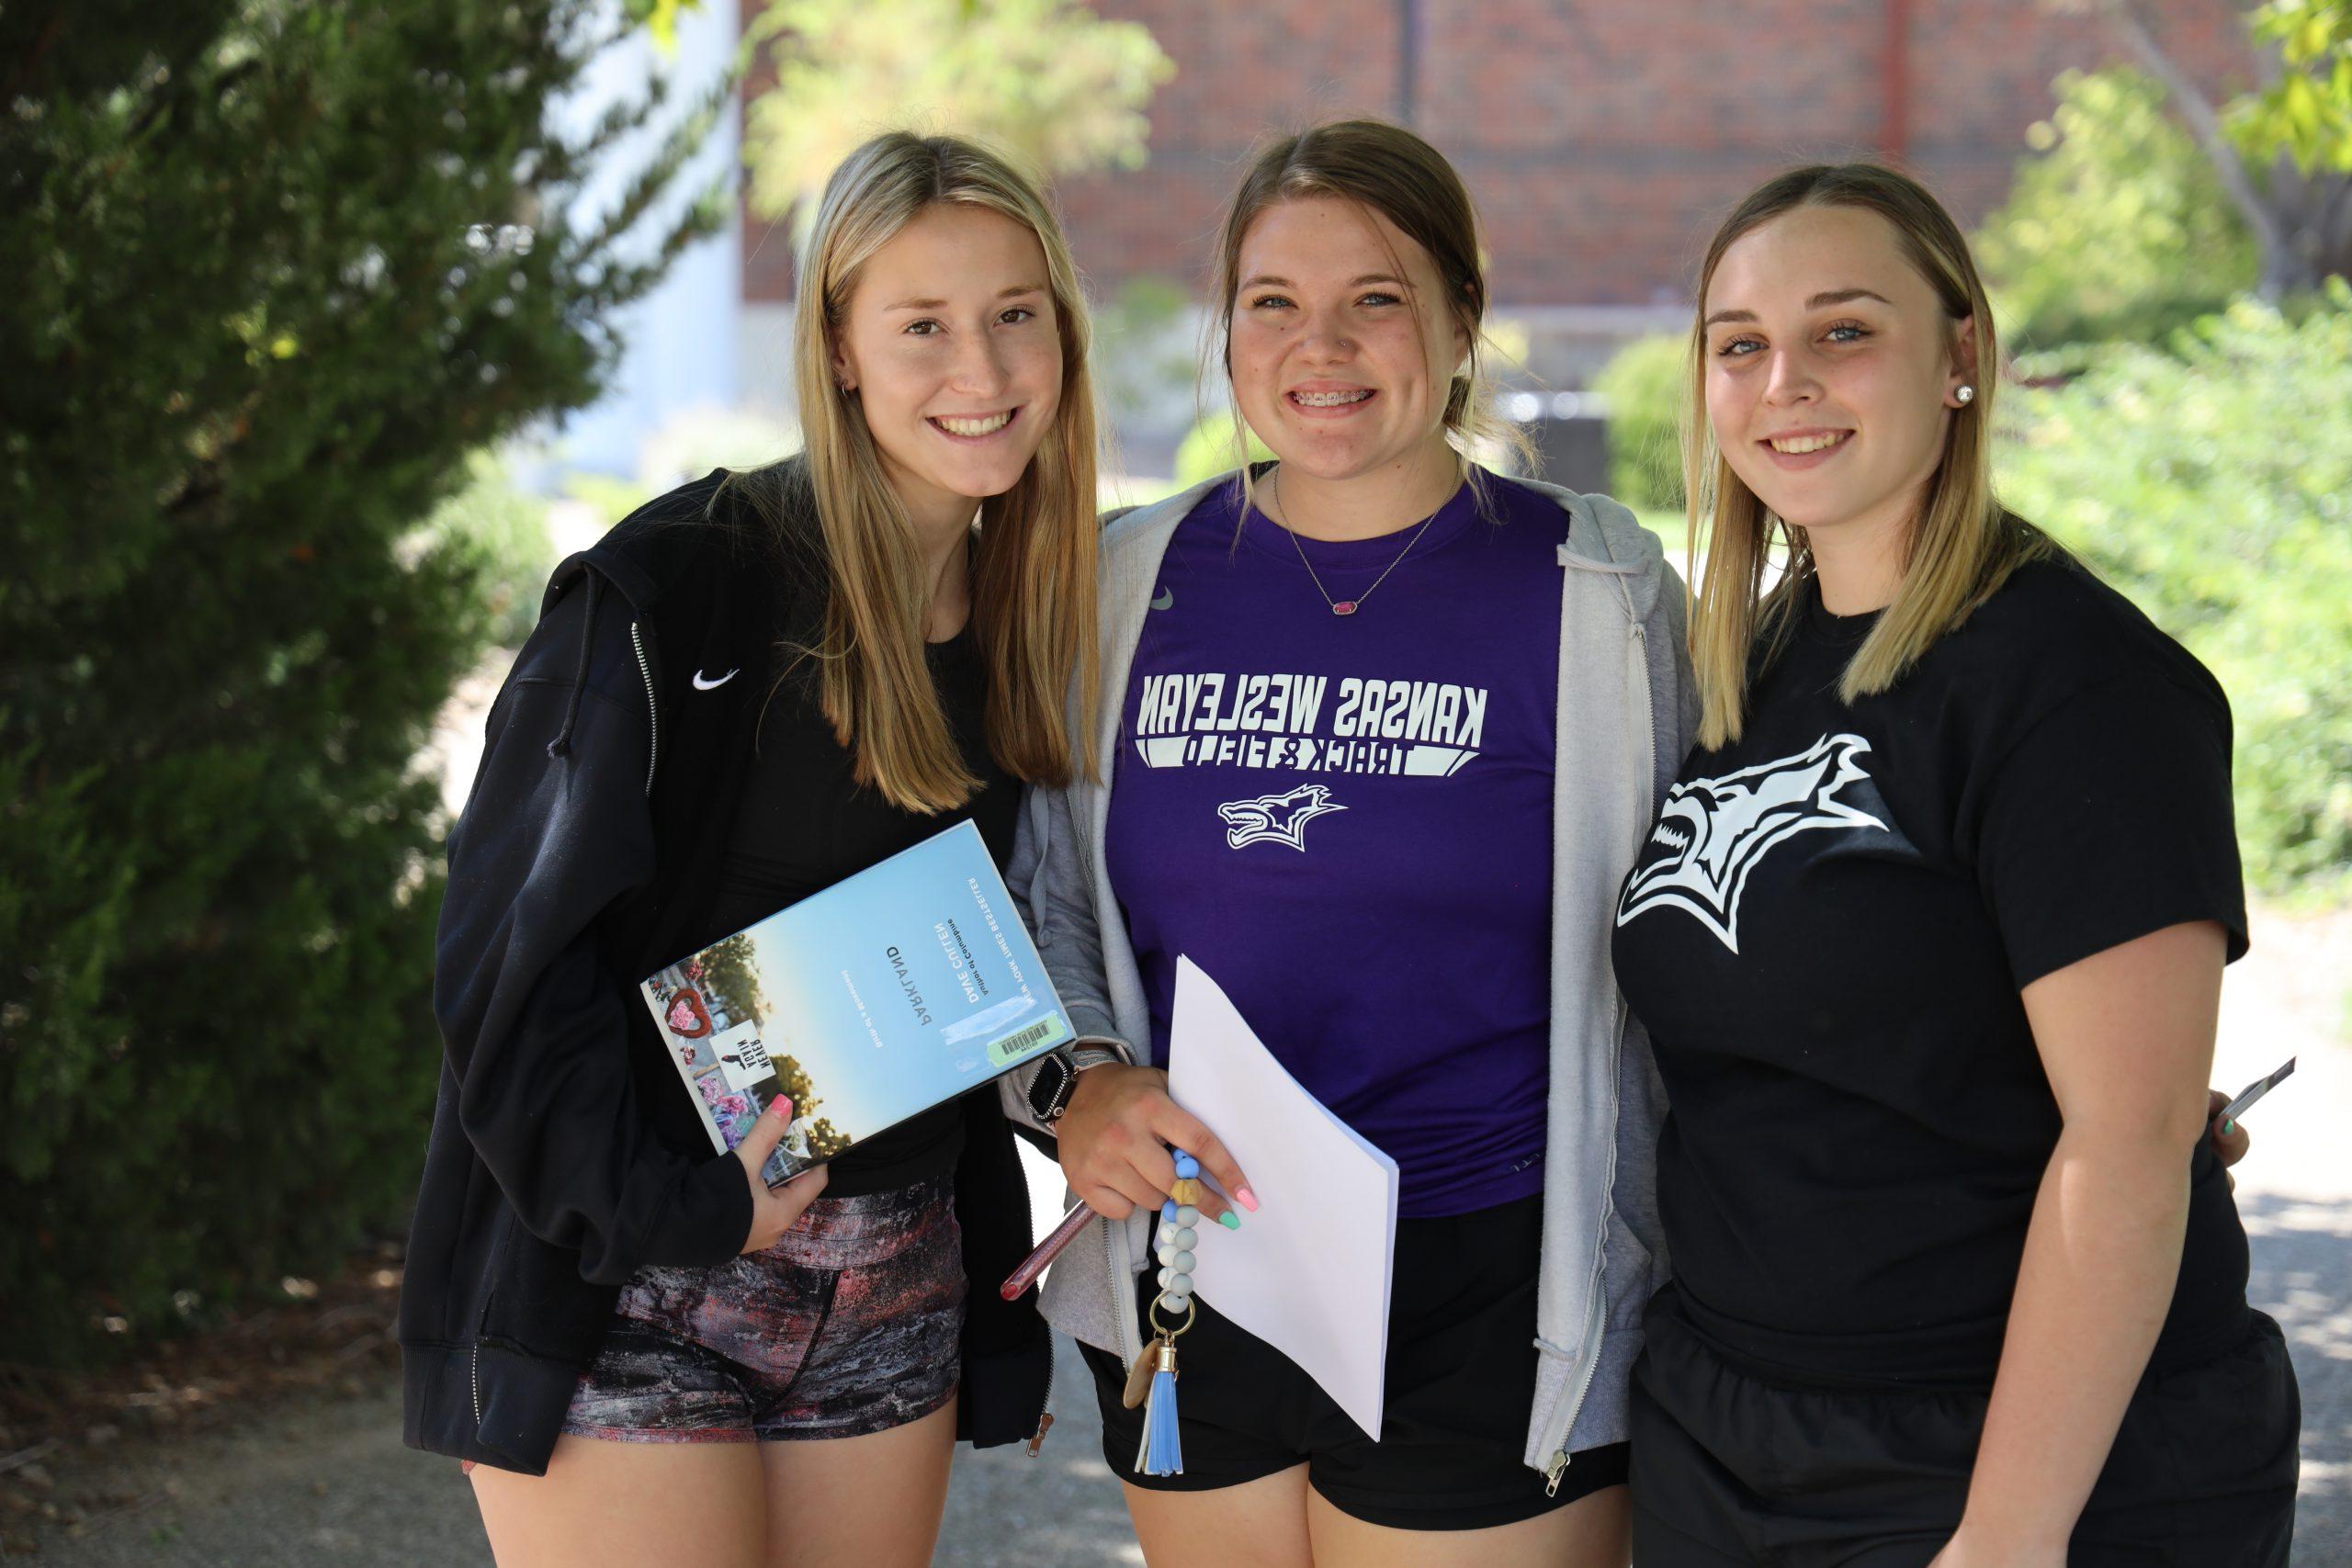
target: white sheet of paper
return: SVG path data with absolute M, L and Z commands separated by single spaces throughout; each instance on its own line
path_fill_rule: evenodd
M 1233 1232 L 1209 1225 L 1195 1250 L 1195 1292 L 1232 1321 L 1291 1358 L 1375 1441 L 1380 1438 L 1398 1186 L 1396 1163 L 1331 1113 L 1274 1059 L 1216 983 L 1188 958 L 1180 957 L 1170 1043 L 1170 1096 L 1217 1135 L 1246 1175 L 1261 1207 Z

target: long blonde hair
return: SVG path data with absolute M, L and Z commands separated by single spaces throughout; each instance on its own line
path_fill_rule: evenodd
M 1440 282 L 1441 304 L 1470 344 L 1466 366 L 1451 378 L 1442 421 L 1448 441 L 1465 455 L 1474 444 L 1491 443 L 1513 451 L 1523 460 L 1532 456 L 1522 431 L 1498 414 L 1482 323 L 1489 303 L 1484 249 L 1475 204 L 1455 169 L 1431 144 L 1409 130 L 1380 120 L 1363 118 L 1326 123 L 1263 143 L 1227 208 L 1219 228 L 1212 288 L 1214 338 L 1220 366 L 1230 377 L 1230 346 L 1242 243 L 1259 215 L 1284 201 L 1317 197 L 1336 197 L 1384 217 L 1429 254 Z M 1250 470 L 1242 465 L 1245 492 L 1250 489 Z
M 1766 658 L 1786 635 L 1792 607 L 1816 568 L 1804 534 L 1770 512 L 1735 473 L 1715 442 L 1706 412 L 1705 303 L 1716 268 L 1729 246 L 1757 227 L 1799 207 L 1838 207 L 1873 211 L 1892 224 L 1908 258 L 1930 285 L 1954 331 L 1970 319 L 1977 367 L 1973 400 L 1954 411 L 1922 511 L 1907 535 L 1896 595 L 1847 665 L 1838 689 L 1844 702 L 1887 690 L 1942 636 L 1959 626 L 2018 565 L 2051 548 L 2040 534 L 2002 510 L 1990 476 L 1994 407 L 2000 361 L 1992 310 L 1961 231 L 1931 193 L 1913 179 L 1880 165 L 1857 163 L 1801 167 L 1770 180 L 1747 197 L 1716 231 L 1704 256 L 1689 346 L 1683 449 L 1694 598 L 1690 648 L 1702 705 L 1699 744 L 1715 748 L 1738 739 L 1743 729 L 1747 680 L 1761 637 Z M 1776 554 L 1784 570 L 1769 592 L 1765 585 Z
M 806 455 L 732 479 L 773 525 L 782 528 L 797 487 L 818 515 L 829 581 L 820 637 L 788 652 L 816 661 L 820 708 L 854 760 L 854 777 L 902 809 L 932 814 L 961 806 L 978 787 L 940 705 L 923 652 L 927 589 L 906 509 L 889 482 L 859 401 L 836 384 L 832 361 L 850 300 L 865 264 L 924 209 L 946 201 L 988 208 L 1032 231 L 1042 247 L 1063 352 L 1059 409 L 1028 468 L 1012 491 L 981 502 L 971 590 L 973 625 L 989 672 L 985 728 L 990 754 L 1016 777 L 1060 785 L 1095 766 L 1083 700 L 1074 736 L 1067 703 L 1070 690 L 1091 693 L 1095 666 L 1096 422 L 1089 364 L 1090 322 L 1068 243 L 1037 184 L 1000 155 L 964 138 L 891 131 L 853 151 L 828 182 L 798 265 L 793 367 Z

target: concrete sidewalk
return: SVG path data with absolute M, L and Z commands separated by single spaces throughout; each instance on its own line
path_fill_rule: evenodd
M 104 1489 L 145 1499 L 131 1509 L 95 1519 L 76 1539 L 52 1528 L 42 1533 L 40 1562 L 78 1568 L 490 1568 L 491 1557 L 469 1493 L 452 1462 L 401 1448 L 397 1393 L 389 1390 L 364 1399 L 278 1415 L 192 1450 L 128 1452 L 104 1474 Z M 2352 1556 L 2352 1205 L 2252 1197 L 2245 1206 L 2254 1238 L 2254 1296 L 2286 1325 L 2302 1382 L 2305 1408 L 2304 1472 L 2295 1568 L 2341 1568 Z M 1091 1391 L 1073 1353 L 1059 1359 L 1056 1427 L 1036 1461 L 1014 1450 L 959 1453 L 938 1563 L 953 1568 L 1091 1568 L 1143 1562 L 1130 1534 L 1117 1488 L 1102 1461 Z M 63 1475 L 61 1496 L 89 1489 L 93 1477 Z
M 397 1390 L 387 1389 L 366 1397 L 278 1413 L 231 1436 L 174 1450 L 147 1445 L 124 1449 L 102 1469 L 85 1464 L 60 1474 L 60 1500 L 101 1491 L 141 1498 L 132 1507 L 96 1516 L 76 1535 L 52 1526 L 40 1534 L 37 1562 L 106 1568 L 491 1568 L 492 1557 L 456 1462 L 402 1448 Z M 1019 1449 L 959 1453 L 938 1563 L 961 1568 L 1099 1568 L 1102 1564 L 1141 1563 L 1114 1484 L 1102 1462 L 1091 1389 L 1074 1352 L 1057 1360 L 1057 1424 L 1037 1460 Z M 679 1562 L 692 1562 L 692 1542 L 681 1542 Z
M 2352 1561 L 2352 1046 L 2339 1039 L 2352 916 L 2312 922 L 2257 916 L 2255 953 L 2230 972 L 2215 1081 L 2232 1089 L 2299 1054 L 2299 1074 L 2248 1119 L 2257 1145 L 2240 1173 L 2239 1205 L 2252 1243 L 2251 1298 L 2284 1325 L 2301 1382 L 2304 1404 L 2303 1472 L 2295 1568 L 2339 1568 Z M 388 1389 L 357 1400 L 279 1411 L 232 1435 L 174 1446 L 121 1444 L 58 1469 L 59 1502 L 110 1494 L 138 1501 L 96 1516 L 76 1534 L 44 1526 L 40 1562 L 92 1568 L 385 1568 L 418 1564 L 487 1568 L 491 1558 L 469 1494 L 453 1463 L 402 1449 L 396 1393 Z M 1084 1568 L 1141 1562 L 1102 1451 L 1091 1386 L 1074 1352 L 1059 1342 L 1055 1427 L 1038 1460 L 1013 1450 L 959 1454 L 938 1562 L 956 1568 Z M 1042 1215 L 1061 1197 L 1048 1167 L 1038 1171 Z

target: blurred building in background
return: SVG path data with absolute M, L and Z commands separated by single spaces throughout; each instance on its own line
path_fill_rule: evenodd
M 1190 378 L 1200 333 L 1196 300 L 1221 203 L 1261 136 L 1326 118 L 1372 114 L 1405 122 L 1430 139 L 1462 170 L 1487 221 L 1502 340 L 1524 356 L 1511 411 L 1523 419 L 1588 418 L 1596 411 L 1581 389 L 1619 344 L 1645 333 L 1680 329 L 1699 249 L 1729 204 L 1771 172 L 1806 161 L 1890 157 L 1924 177 L 1969 227 L 2005 197 L 2030 126 L 2050 112 L 2055 76 L 2118 59 L 2116 36 L 2099 17 L 2042 0 L 1094 0 L 1100 15 L 1146 25 L 1177 68 L 1152 100 L 1147 165 L 1064 181 L 1058 192 L 1077 255 L 1105 309 L 1102 352 L 1125 468 L 1162 475 L 1199 408 Z M 681 265 L 631 326 L 631 358 L 605 405 L 572 425 L 564 461 L 619 475 L 644 469 L 643 445 L 701 411 L 748 411 L 754 422 L 788 422 L 792 250 L 784 228 L 751 219 Z M 2143 9 L 2168 53 L 2215 92 L 2252 80 L 2242 0 L 2169 0 Z M 766 0 L 709 0 L 684 16 L 675 69 L 695 79 L 727 52 Z M 876 105 L 875 130 L 922 117 L 923 105 Z M 1573 432 L 1550 431 L 1543 444 L 1584 468 Z M 1600 474 L 1559 476 L 1597 487 Z

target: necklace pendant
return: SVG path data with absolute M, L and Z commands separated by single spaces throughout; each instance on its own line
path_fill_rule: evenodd
M 1331 612 L 1334 615 L 1342 616 L 1351 615 L 1356 613 L 1359 602 L 1354 600 L 1334 602 L 1330 605 Z

